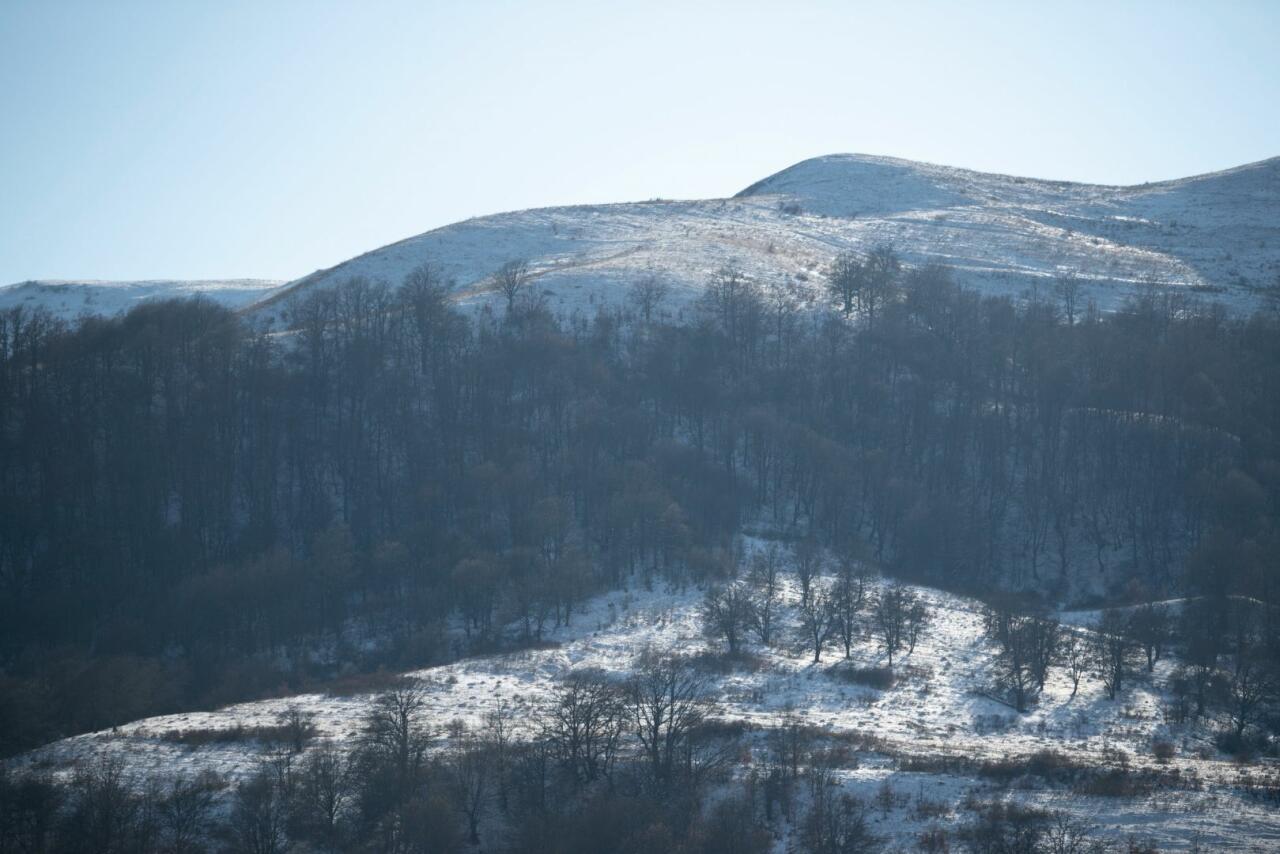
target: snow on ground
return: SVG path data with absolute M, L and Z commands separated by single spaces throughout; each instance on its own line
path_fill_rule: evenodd
M 897 659 L 898 684 L 884 692 L 845 683 L 826 671 L 844 657 L 833 641 L 818 665 L 800 641 L 787 639 L 775 648 L 751 647 L 759 663 L 710 677 L 722 715 L 768 729 L 791 713 L 805 723 L 833 732 L 876 737 L 875 750 L 859 754 L 858 766 L 837 772 L 842 786 L 870 800 L 887 784 L 902 797 L 877 818 L 877 829 L 906 841 L 926 825 L 956 817 L 960 802 L 972 790 L 1080 814 L 1114 834 L 1134 833 L 1172 849 L 1187 848 L 1196 838 L 1213 850 L 1263 850 L 1280 845 L 1280 813 L 1248 799 L 1236 785 L 1242 770 L 1213 752 L 1207 730 L 1166 726 L 1162 718 L 1159 686 L 1174 664 L 1161 661 L 1153 678 L 1127 688 L 1121 701 L 1107 702 L 1098 683 L 1086 681 L 1073 699 L 1065 674 L 1053 672 L 1038 708 L 1024 716 L 976 692 L 989 684 L 995 649 L 983 638 L 979 603 L 934 590 L 920 589 L 935 617 L 913 654 Z M 578 668 L 594 668 L 625 678 L 636 654 L 645 649 L 694 654 L 718 647 L 702 635 L 698 618 L 701 590 L 636 589 L 598 596 L 585 604 L 569 626 L 550 634 L 554 647 L 466 660 L 413 673 L 429 687 L 429 719 L 440 734 L 456 718 L 476 725 L 502 701 L 514 709 L 516 721 L 531 719 L 525 712 L 549 696 L 558 679 Z M 290 704 L 314 714 L 320 737 L 341 742 L 356 735 L 371 695 L 342 697 L 314 694 L 141 720 L 116 729 L 67 739 L 18 758 L 14 765 L 63 772 L 94 757 L 119 757 L 134 775 L 161 776 L 211 770 L 235 779 L 255 770 L 262 754 L 260 744 L 234 743 L 189 747 L 162 736 L 192 729 L 228 729 L 273 724 Z M 1191 790 L 1165 791 L 1136 799 L 1085 797 L 1053 785 L 1020 785 L 1010 792 L 996 791 L 973 775 L 910 772 L 897 767 L 904 757 L 988 760 L 1027 756 L 1050 749 L 1105 767 L 1124 760 L 1132 768 L 1174 772 L 1197 783 Z M 873 639 L 863 638 L 852 651 L 855 665 L 881 665 L 884 661 Z M 1153 760 L 1150 744 L 1156 736 L 1174 742 L 1178 754 L 1164 765 Z M 799 596 L 793 586 L 786 595 L 793 603 Z
M 1095 627 L 1101 621 L 1104 609 L 1083 609 L 1081 610 L 1065 610 L 1057 612 L 1056 617 L 1065 625 L 1089 628 Z M 1162 609 L 1171 618 L 1177 618 L 1188 603 L 1195 600 L 1182 597 L 1146 603 Z M 1108 609 L 1127 616 L 1145 606 L 1137 605 Z
M 655 275 L 672 286 L 668 309 L 678 313 L 704 286 L 716 269 L 730 263 L 759 281 L 787 282 L 814 296 L 821 287 L 825 270 L 837 253 L 891 243 L 910 264 L 938 260 L 954 266 L 964 283 L 1015 296 L 1066 272 L 1076 272 L 1102 308 L 1115 308 L 1144 279 L 1203 294 L 1245 310 L 1257 303 L 1256 289 L 1280 277 L 1280 158 L 1211 175 L 1137 187 L 1110 187 L 1024 179 L 863 155 L 834 155 L 805 161 L 752 186 L 732 199 L 651 202 L 528 210 L 468 220 L 401 241 L 298 280 L 257 307 L 263 316 L 274 317 L 297 295 L 356 276 L 396 283 L 419 264 L 431 263 L 465 306 L 496 302 L 492 276 L 505 261 L 524 258 L 551 309 L 567 314 L 622 300 L 627 282 Z
M 66 316 L 114 313 L 142 299 L 198 292 L 236 307 L 252 306 L 257 317 L 278 321 L 297 296 L 358 276 L 398 285 L 410 270 L 429 262 L 451 287 L 459 303 L 475 308 L 498 303 L 492 277 L 503 263 L 516 259 L 527 260 L 536 286 L 552 311 L 567 315 L 622 301 L 628 284 L 644 276 L 658 277 L 672 288 L 666 309 L 677 316 L 722 265 L 732 264 L 760 282 L 788 283 L 809 296 L 818 297 L 826 268 L 838 252 L 892 244 L 910 264 L 939 260 L 956 268 L 962 283 L 1015 297 L 1066 272 L 1076 273 L 1103 310 L 1114 308 L 1145 279 L 1209 297 L 1245 311 L 1258 304 L 1258 288 L 1280 281 L 1280 158 L 1208 175 L 1134 187 L 1111 187 L 1010 177 L 868 155 L 832 155 L 803 161 L 727 199 L 647 202 L 525 210 L 470 219 L 394 243 L 279 287 L 273 282 L 35 282 L 0 288 L 0 308 L 39 302 Z
M 283 284 L 274 280 L 238 279 L 184 281 L 162 280 L 126 281 L 62 280 L 29 281 L 0 287 L 0 311 L 21 307 L 33 308 L 42 307 L 69 321 L 83 315 L 113 316 L 145 302 L 161 299 L 199 295 L 235 310 L 258 301 Z

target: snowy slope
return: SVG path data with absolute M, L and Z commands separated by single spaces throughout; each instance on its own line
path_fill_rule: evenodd
M 991 785 L 970 775 L 901 770 L 905 759 L 999 760 L 1053 750 L 1108 768 L 1123 754 L 1132 767 L 1172 772 L 1201 783 L 1176 792 L 1176 805 L 1138 799 L 1087 797 L 1047 785 L 1020 785 L 1016 797 L 1044 806 L 1075 812 L 1119 835 L 1132 832 L 1155 838 L 1163 849 L 1182 850 L 1197 836 L 1213 850 L 1263 850 L 1280 843 L 1280 813 L 1248 799 L 1237 786 L 1242 769 L 1212 749 L 1206 727 L 1169 725 L 1163 720 L 1160 687 L 1176 663 L 1161 661 L 1153 680 L 1131 686 L 1120 701 L 1106 701 L 1101 684 L 1087 679 L 1073 698 L 1065 675 L 1054 670 L 1038 707 L 1024 716 L 978 693 L 989 684 L 995 650 L 983 634 L 979 603 L 934 590 L 920 589 L 935 618 L 915 651 L 896 660 L 899 683 L 884 692 L 834 679 L 828 668 L 843 658 L 833 641 L 819 664 L 811 664 L 812 652 L 789 633 L 775 648 L 751 647 L 761 664 L 713 676 L 712 689 L 724 717 L 748 722 L 766 732 L 790 713 L 837 736 L 873 737 L 874 748 L 861 752 L 856 766 L 839 772 L 843 786 L 870 801 L 885 782 L 901 792 L 948 804 L 956 814 L 966 793 Z M 594 668 L 624 679 L 636 655 L 646 648 L 692 655 L 717 646 L 702 635 L 698 618 L 700 591 L 635 590 L 596 597 L 575 614 L 572 626 L 555 633 L 556 647 L 467 660 L 413 673 L 429 687 L 429 719 L 440 738 L 455 718 L 475 725 L 502 700 L 514 708 L 516 721 L 529 721 L 525 711 L 549 696 L 558 679 L 577 669 Z M 64 773 L 94 757 L 117 757 L 140 778 L 210 770 L 236 780 L 256 770 L 265 748 L 252 742 L 185 747 L 171 738 L 183 730 L 269 725 L 291 704 L 313 712 L 320 737 L 342 743 L 356 735 L 371 697 L 315 694 L 154 718 L 56 743 L 15 760 L 17 765 Z M 905 807 L 880 819 L 878 831 L 909 841 L 922 827 Z M 884 660 L 873 639 L 863 638 L 852 651 L 855 665 L 882 665 Z M 1176 744 L 1176 757 L 1162 766 L 1151 757 L 1151 742 L 1159 736 Z M 796 623 L 797 588 L 791 585 L 782 623 L 790 633 Z
M 494 301 L 493 275 L 506 260 L 525 259 L 550 308 L 563 314 L 621 301 L 627 284 L 651 274 L 672 286 L 667 309 L 677 315 L 721 265 L 733 264 L 759 281 L 789 281 L 816 298 L 824 272 L 837 252 L 892 244 L 910 264 L 939 259 L 955 267 L 964 283 L 1014 296 L 1067 271 L 1079 274 L 1102 309 L 1113 308 L 1144 279 L 1207 295 L 1244 311 L 1257 304 L 1259 288 L 1280 282 L 1280 157 L 1204 176 L 1132 187 L 1101 186 L 1003 176 L 876 156 L 843 154 L 805 160 L 726 199 L 648 202 L 538 209 L 474 218 L 403 240 L 277 287 L 275 282 L 34 282 L 0 288 L 0 306 L 42 303 L 61 314 L 113 313 L 144 299 L 198 292 L 235 307 L 250 306 L 259 318 L 279 318 L 298 296 L 357 276 L 399 284 L 414 267 L 429 263 L 451 285 L 461 305 L 479 307 Z
M 500 214 L 465 221 L 398 242 L 293 282 L 259 309 L 271 315 L 297 296 L 357 276 L 397 283 L 413 268 L 427 262 L 452 284 L 462 304 L 481 304 L 493 299 L 492 275 L 507 259 L 526 259 L 551 307 L 565 312 L 620 300 L 624 285 L 643 275 L 655 275 L 672 285 L 671 310 L 695 296 L 718 266 L 734 264 L 761 281 L 790 281 L 816 295 L 826 266 L 839 251 L 890 243 L 913 264 L 937 258 L 955 267 L 965 282 L 999 293 L 1018 294 L 1067 271 L 1079 273 L 1103 308 L 1113 307 L 1144 279 L 1207 294 L 1244 310 L 1256 304 L 1256 290 L 1280 277 L 1280 158 L 1205 176 L 1136 187 L 1111 187 L 1025 179 L 864 155 L 831 155 L 801 162 L 727 199 L 551 208 Z
M 115 315 L 141 303 L 161 299 L 199 295 L 234 309 L 256 302 L 281 285 L 280 281 L 248 279 L 231 280 L 197 280 L 193 281 L 147 280 L 138 281 L 52 280 L 29 281 L 0 287 L 0 311 L 23 306 L 30 308 L 41 306 L 62 317 L 72 319 L 81 315 Z

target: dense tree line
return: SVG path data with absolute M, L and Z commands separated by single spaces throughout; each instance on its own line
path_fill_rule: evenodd
M 40 311 L 13 310 L 0 317 L 0 734 L 3 751 L 149 713 L 291 687 L 347 669 L 427 663 L 460 651 L 443 626 L 456 619 L 472 649 L 503 642 L 499 626 L 516 625 L 527 642 L 571 618 L 574 604 L 594 588 L 662 575 L 679 582 L 724 576 L 728 543 L 747 524 L 812 548 L 865 556 L 900 577 L 967 591 L 1026 590 L 1061 599 L 1097 589 L 1116 599 L 1186 591 L 1216 604 L 1219 626 L 1233 597 L 1276 603 L 1280 475 L 1280 323 L 1273 313 L 1241 318 L 1146 287 L 1123 310 L 1105 316 L 1058 291 L 1012 301 L 960 288 L 943 267 L 905 268 L 888 249 L 834 265 L 830 308 L 804 302 L 793 282 L 756 282 L 729 268 L 715 275 L 693 311 L 676 323 L 664 310 L 666 291 L 654 278 L 637 283 L 626 308 L 560 319 L 550 316 L 523 264 L 506 264 L 496 278 L 505 306 L 464 316 L 428 267 L 396 287 L 360 280 L 295 298 L 282 328 L 264 328 L 202 300 L 147 304 L 122 317 L 65 324 Z M 815 621 L 834 626 L 850 589 L 814 589 Z M 889 618 L 886 650 L 896 653 L 908 639 Z M 756 608 L 751 631 L 769 633 L 769 611 Z M 377 655 L 356 649 L 352 637 L 376 639 Z M 1231 633 L 1210 632 L 1218 656 Z
M 872 638 L 887 661 L 887 672 L 891 677 L 895 654 L 904 650 L 910 656 L 933 617 L 924 600 L 909 586 L 895 582 L 877 590 L 870 589 L 871 573 L 863 562 L 850 558 L 841 559 L 837 576 L 828 583 L 820 574 L 824 561 L 809 541 L 801 541 L 792 549 L 794 576 L 801 595 L 794 609 L 794 626 L 785 625 L 780 578 L 780 554 L 776 544 L 754 554 L 744 578 L 724 585 L 709 585 L 699 615 L 705 636 L 723 642 L 727 656 L 735 658 L 753 630 L 761 646 L 772 646 L 783 628 L 793 628 L 803 647 L 813 653 L 813 665 L 821 664 L 823 651 L 833 642 L 840 642 L 846 659 L 851 659 L 853 644 L 863 638 Z
M 1280 731 L 1280 641 L 1277 637 L 1275 606 L 1245 596 L 1222 599 L 1204 597 L 1180 601 L 1176 618 L 1168 605 L 1150 602 L 1129 609 L 1104 609 L 1090 632 L 1064 626 L 1053 616 L 1018 610 L 1007 600 L 988 608 L 984 618 L 986 634 L 997 645 L 994 697 L 1025 713 L 1038 700 L 1051 669 L 1057 668 L 1071 681 L 1073 698 L 1085 677 L 1097 678 L 1109 700 L 1115 700 L 1136 682 L 1151 679 L 1157 663 L 1169 647 L 1178 646 L 1182 661 L 1165 681 L 1171 697 L 1164 712 L 1167 720 L 1174 723 L 1208 719 L 1219 721 L 1218 746 L 1243 758 L 1258 750 L 1271 750 L 1271 738 Z

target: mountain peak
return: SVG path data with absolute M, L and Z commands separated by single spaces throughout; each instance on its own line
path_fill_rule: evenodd
M 912 210 L 941 208 L 973 203 L 974 199 L 955 189 L 947 176 L 961 171 L 903 159 L 863 154 L 830 154 L 804 160 L 756 183 L 737 194 L 734 198 L 748 198 L 768 195 L 791 197 L 807 211 L 832 216 L 854 217 L 871 213 L 884 214 Z

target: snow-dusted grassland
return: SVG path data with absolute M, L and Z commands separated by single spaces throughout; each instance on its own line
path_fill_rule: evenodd
M 1274 284 L 1280 274 L 1280 158 L 1208 175 L 1133 187 L 1113 187 L 1024 179 L 866 155 L 834 155 L 803 161 L 727 199 L 649 202 L 527 210 L 471 219 L 403 240 L 276 288 L 274 283 L 29 283 L 0 289 L 0 309 L 21 302 L 42 302 L 62 314 L 112 313 L 142 298 L 198 291 L 266 318 L 276 317 L 296 296 L 357 276 L 398 284 L 412 268 L 430 262 L 464 305 L 482 306 L 493 300 L 493 274 L 507 260 L 524 259 L 550 308 L 566 314 L 620 301 L 625 285 L 650 274 L 671 285 L 668 309 L 677 313 L 722 265 L 731 264 L 759 281 L 787 281 L 816 295 L 827 266 L 838 252 L 892 244 L 910 264 L 938 260 L 955 267 L 964 283 L 992 292 L 1016 295 L 1070 271 L 1078 274 L 1102 309 L 1113 308 L 1144 279 L 1197 293 L 1243 310 L 1258 303 L 1257 289 Z
M 154 300 L 199 295 L 234 309 L 257 302 L 281 286 L 283 282 L 271 280 L 239 279 L 235 280 L 207 280 L 79 281 L 45 280 L 18 283 L 0 288 L 0 311 L 20 307 L 34 308 L 40 306 L 66 319 L 74 319 L 83 315 L 110 316 L 127 311 L 137 305 Z
M 716 269 L 730 263 L 758 280 L 787 280 L 816 294 L 830 260 L 842 250 L 864 251 L 882 243 L 892 244 L 910 264 L 938 260 L 955 267 L 964 282 L 995 293 L 1017 294 L 1069 271 L 1080 276 L 1102 309 L 1114 307 L 1143 279 L 1199 293 L 1243 309 L 1256 304 L 1255 288 L 1273 283 L 1280 274 L 1280 158 L 1204 176 L 1135 187 L 1111 187 L 1023 179 L 865 155 L 835 155 L 803 161 L 725 200 L 665 201 L 529 210 L 467 220 L 384 247 L 290 284 L 259 307 L 267 315 L 294 296 L 356 275 L 396 283 L 415 266 L 429 261 L 466 304 L 492 300 L 492 275 L 506 259 L 526 259 L 550 307 L 565 313 L 619 300 L 622 285 L 651 274 L 671 285 L 673 311 L 697 294 Z
M 1148 839 L 1165 849 L 1268 851 L 1280 847 L 1280 816 L 1273 806 L 1251 799 L 1242 784 L 1244 774 L 1268 773 L 1267 768 L 1238 766 L 1215 751 L 1205 728 L 1164 723 L 1161 686 L 1176 662 L 1160 661 L 1153 677 L 1128 687 L 1120 699 L 1108 702 L 1099 683 L 1087 680 L 1073 699 L 1066 676 L 1054 670 L 1037 708 L 1024 716 L 978 693 L 989 685 L 995 650 L 982 633 L 981 606 L 974 601 L 929 589 L 918 590 L 933 611 L 933 623 L 913 653 L 897 660 L 898 684 L 884 691 L 848 684 L 828 671 L 844 654 L 833 641 L 818 665 L 794 633 L 796 588 L 788 587 L 782 642 L 771 648 L 751 645 L 749 664 L 709 677 L 721 717 L 748 722 L 761 735 L 790 715 L 856 745 L 855 760 L 835 774 L 842 786 L 875 804 L 876 831 L 909 849 L 922 828 L 959 819 L 965 797 L 1006 798 L 1078 814 L 1110 834 Z M 559 679 L 578 668 L 594 668 L 625 679 L 637 653 L 646 648 L 692 656 L 718 646 L 702 634 L 698 614 L 702 591 L 635 588 L 595 597 L 575 613 L 572 625 L 551 634 L 555 647 L 466 660 L 410 674 L 430 687 L 430 721 L 443 740 L 449 722 L 458 719 L 477 724 L 502 701 L 514 709 L 517 722 L 549 696 Z M 13 765 L 57 774 L 102 757 L 116 757 L 139 779 L 211 770 L 233 781 L 255 771 L 268 748 L 252 741 L 186 747 L 172 738 L 183 731 L 271 725 L 292 704 L 314 713 L 319 739 L 341 743 L 355 736 L 372 695 L 338 696 L 317 694 L 236 705 L 217 711 L 157 717 L 59 742 L 18 758 Z M 972 769 L 976 762 L 1026 758 L 1045 750 L 1057 751 L 1080 763 L 1161 773 L 1170 784 L 1135 798 L 1088 796 L 1030 775 L 1002 785 Z M 856 664 L 884 664 L 874 639 L 864 637 L 852 652 Z M 1156 738 L 1174 742 L 1177 755 L 1161 764 L 1150 749 Z M 946 757 L 966 764 L 943 768 L 929 762 Z

